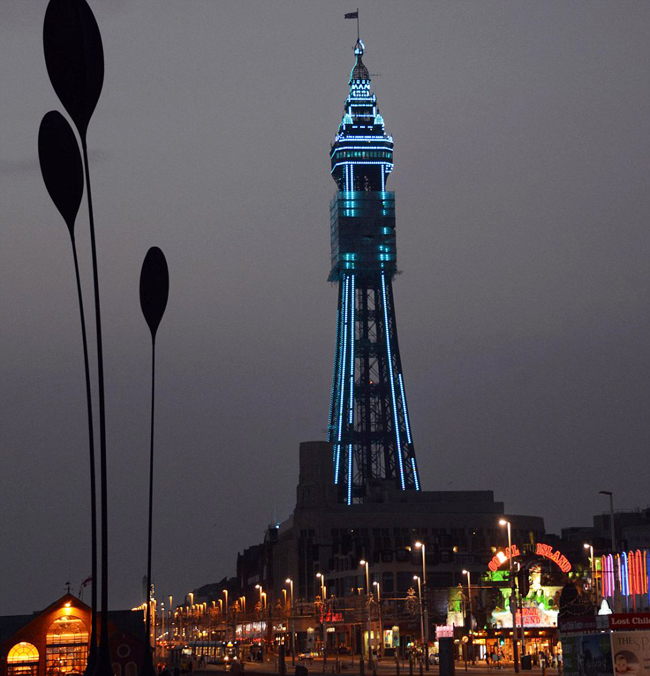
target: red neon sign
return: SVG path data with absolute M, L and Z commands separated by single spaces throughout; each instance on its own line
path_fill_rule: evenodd
M 565 574 L 570 571 L 572 566 L 565 556 L 558 551 L 554 552 L 552 547 L 549 545 L 538 543 L 536 549 L 536 554 L 544 557 L 556 563 Z
M 571 569 L 571 564 L 565 556 L 559 551 L 554 551 L 550 545 L 541 543 L 537 543 L 535 553 L 536 555 L 541 556 L 550 560 L 557 564 L 563 572 L 568 573 Z M 494 572 L 504 563 L 510 559 L 521 556 L 521 553 L 516 545 L 512 545 L 512 551 L 509 547 L 505 549 L 505 554 L 500 557 L 497 555 L 492 558 L 488 565 L 489 569 Z
M 508 546 L 505 550 L 505 555 L 501 554 L 502 558 L 497 555 L 494 556 L 488 565 L 489 569 L 494 572 L 504 563 L 511 558 L 517 557 L 521 554 L 516 545 L 512 545 L 512 551 Z

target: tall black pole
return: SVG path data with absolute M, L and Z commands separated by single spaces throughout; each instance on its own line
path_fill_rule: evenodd
M 72 248 L 81 326 L 86 395 L 90 469 L 91 535 L 91 579 L 92 585 L 90 645 L 85 673 L 91 674 L 96 663 L 97 651 L 97 541 L 96 494 L 94 415 L 93 410 L 87 332 L 81 281 L 75 235 L 75 222 L 82 199 L 84 182 L 83 164 L 76 137 L 68 121 L 57 111 L 51 111 L 44 116 L 39 129 L 38 144 L 39 160 L 44 181 L 47 189 L 65 221 L 68 228 Z
M 96 498 L 95 454 L 94 443 L 94 431 L 91 388 L 86 324 L 76 244 L 75 235 L 71 232 L 71 237 L 81 324 L 85 378 L 89 442 L 90 486 L 91 518 L 91 632 L 88 658 L 85 672 L 86 676 L 92 676 L 97 660 L 97 533 Z
M 152 342 L 151 404 L 150 427 L 149 495 L 148 510 L 148 533 L 146 590 L 147 596 L 146 635 L 145 657 L 140 674 L 144 676 L 155 676 L 151 643 L 151 584 L 152 550 L 153 502 L 154 437 L 155 425 L 155 344 L 156 332 L 165 310 L 168 297 L 169 285 L 167 264 L 163 252 L 157 247 L 151 247 L 148 252 L 143 263 L 140 280 L 140 301 L 142 310 L 150 329 Z
M 107 482 L 106 433 L 105 398 L 101 317 L 98 271 L 93 207 L 86 138 L 84 133 L 81 137 L 82 151 L 89 219 L 94 295 L 98 372 L 100 440 L 100 490 L 101 512 L 101 629 L 96 672 L 96 676 L 113 676 L 108 639 L 108 543 Z
M 149 488 L 148 517 L 148 538 L 147 561 L 147 591 L 146 641 L 145 656 L 143 666 L 141 673 L 142 676 L 147 676 L 155 673 L 153 666 L 153 652 L 151 646 L 151 577 L 152 555 L 152 526 L 153 504 L 153 479 L 154 457 L 154 430 L 155 408 L 155 334 L 152 339 L 151 397 L 150 436 Z
M 101 34 L 94 16 L 86 0 L 50 0 L 46 9 L 43 31 L 43 43 L 46 66 L 50 80 L 57 95 L 77 128 L 81 142 L 91 238 L 98 369 L 100 438 L 102 577 L 102 602 L 101 635 L 94 673 L 98 676 L 112 676 L 112 668 L 108 643 L 108 562 L 106 451 L 106 436 L 103 355 L 94 219 L 87 153 L 86 136 L 88 126 L 102 90 L 104 75 L 104 61 Z M 93 591 L 97 582 L 93 579 Z

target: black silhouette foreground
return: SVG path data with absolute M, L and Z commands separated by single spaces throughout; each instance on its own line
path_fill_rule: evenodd
M 148 525 L 147 576 L 147 588 L 146 642 L 145 655 L 141 672 L 141 676 L 155 676 L 151 643 L 151 588 L 152 542 L 153 493 L 154 439 L 155 385 L 155 345 L 157 329 L 162 319 L 167 304 L 169 292 L 169 279 L 167 262 L 163 253 L 158 247 L 151 247 L 147 253 L 142 266 L 140 281 L 140 302 L 142 311 L 151 333 L 152 347 L 151 413 L 150 424 L 150 447 Z
M 88 159 L 86 134 L 89 122 L 102 90 L 104 73 L 103 47 L 100 32 L 92 12 L 85 0 L 50 0 L 45 15 L 43 33 L 44 54 L 49 77 L 55 91 L 78 131 L 81 143 L 88 206 L 92 259 L 98 370 L 101 487 L 102 551 L 101 577 L 102 583 L 102 617 L 100 642 L 97 649 L 97 580 L 96 507 L 94 467 L 94 444 L 88 366 L 86 372 L 91 464 L 91 503 L 92 559 L 93 563 L 91 639 L 86 675 L 111 676 L 112 672 L 108 641 L 108 573 L 106 447 L 103 353 L 99 286 L 94 221 Z M 39 147 L 39 155 L 45 181 L 49 191 L 67 223 L 72 238 L 76 270 L 78 274 L 73 228 L 76 213 L 75 202 L 80 196 L 78 181 L 78 149 L 74 153 L 72 141 L 75 135 L 60 114 L 53 112 L 47 114 L 42 122 Z M 78 277 L 79 306 L 83 308 Z M 57 160 L 59 165 L 60 173 L 57 179 Z M 87 340 L 84 349 L 87 360 Z

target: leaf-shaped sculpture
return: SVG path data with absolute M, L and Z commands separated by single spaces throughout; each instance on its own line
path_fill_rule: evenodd
M 45 59 L 48 73 L 53 86 L 60 100 L 74 122 L 84 142 L 87 128 L 101 92 L 104 75 L 104 61 L 101 35 L 93 13 L 85 0 L 50 0 L 45 16 L 43 35 Z
M 166 308 L 169 292 L 169 279 L 167 262 L 161 249 L 157 247 L 151 247 L 147 253 L 142 266 L 140 281 L 140 302 L 142 311 L 152 334 L 152 339 L 155 343 L 155 335 Z
M 39 161 L 44 182 L 52 200 L 64 219 L 72 237 L 74 237 L 74 225 L 83 194 L 83 167 L 79 148 L 73 129 L 63 115 L 57 111 L 50 111 L 43 118 L 39 129 L 38 142 Z

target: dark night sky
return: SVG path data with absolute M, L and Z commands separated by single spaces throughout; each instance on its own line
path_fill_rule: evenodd
M 401 350 L 422 484 L 425 489 L 492 489 L 510 512 L 543 515 L 549 530 L 587 523 L 607 506 L 598 490 L 613 490 L 617 508 L 649 505 L 650 230 L 650 2 L 512 2 L 373 2 L 361 7 L 366 59 L 388 131 L 394 135 L 396 167 L 388 186 L 397 192 L 399 268 L 395 289 Z M 236 551 L 259 541 L 266 523 L 287 517 L 294 505 L 298 443 L 325 436 L 334 343 L 336 291 L 329 283 L 329 147 L 339 123 L 352 61 L 355 22 L 342 20 L 350 2 L 90 0 L 104 37 L 107 80 L 89 130 L 107 355 L 112 607 L 130 607 L 141 602 L 146 559 L 146 489 L 148 454 L 149 336 L 137 302 L 140 265 L 149 246 L 158 244 L 168 256 L 171 278 L 170 304 L 158 334 L 158 410 L 153 573 L 158 593 L 180 595 L 234 572 Z M 3 0 L 0 6 L 2 228 L 0 232 L 1 314 L 0 614 L 40 609 L 89 575 L 88 474 L 82 362 L 71 253 L 67 233 L 42 184 L 36 153 L 37 130 L 43 113 L 60 105 L 47 79 L 40 41 L 45 0 Z M 89 260 L 86 211 L 76 225 L 82 256 Z

